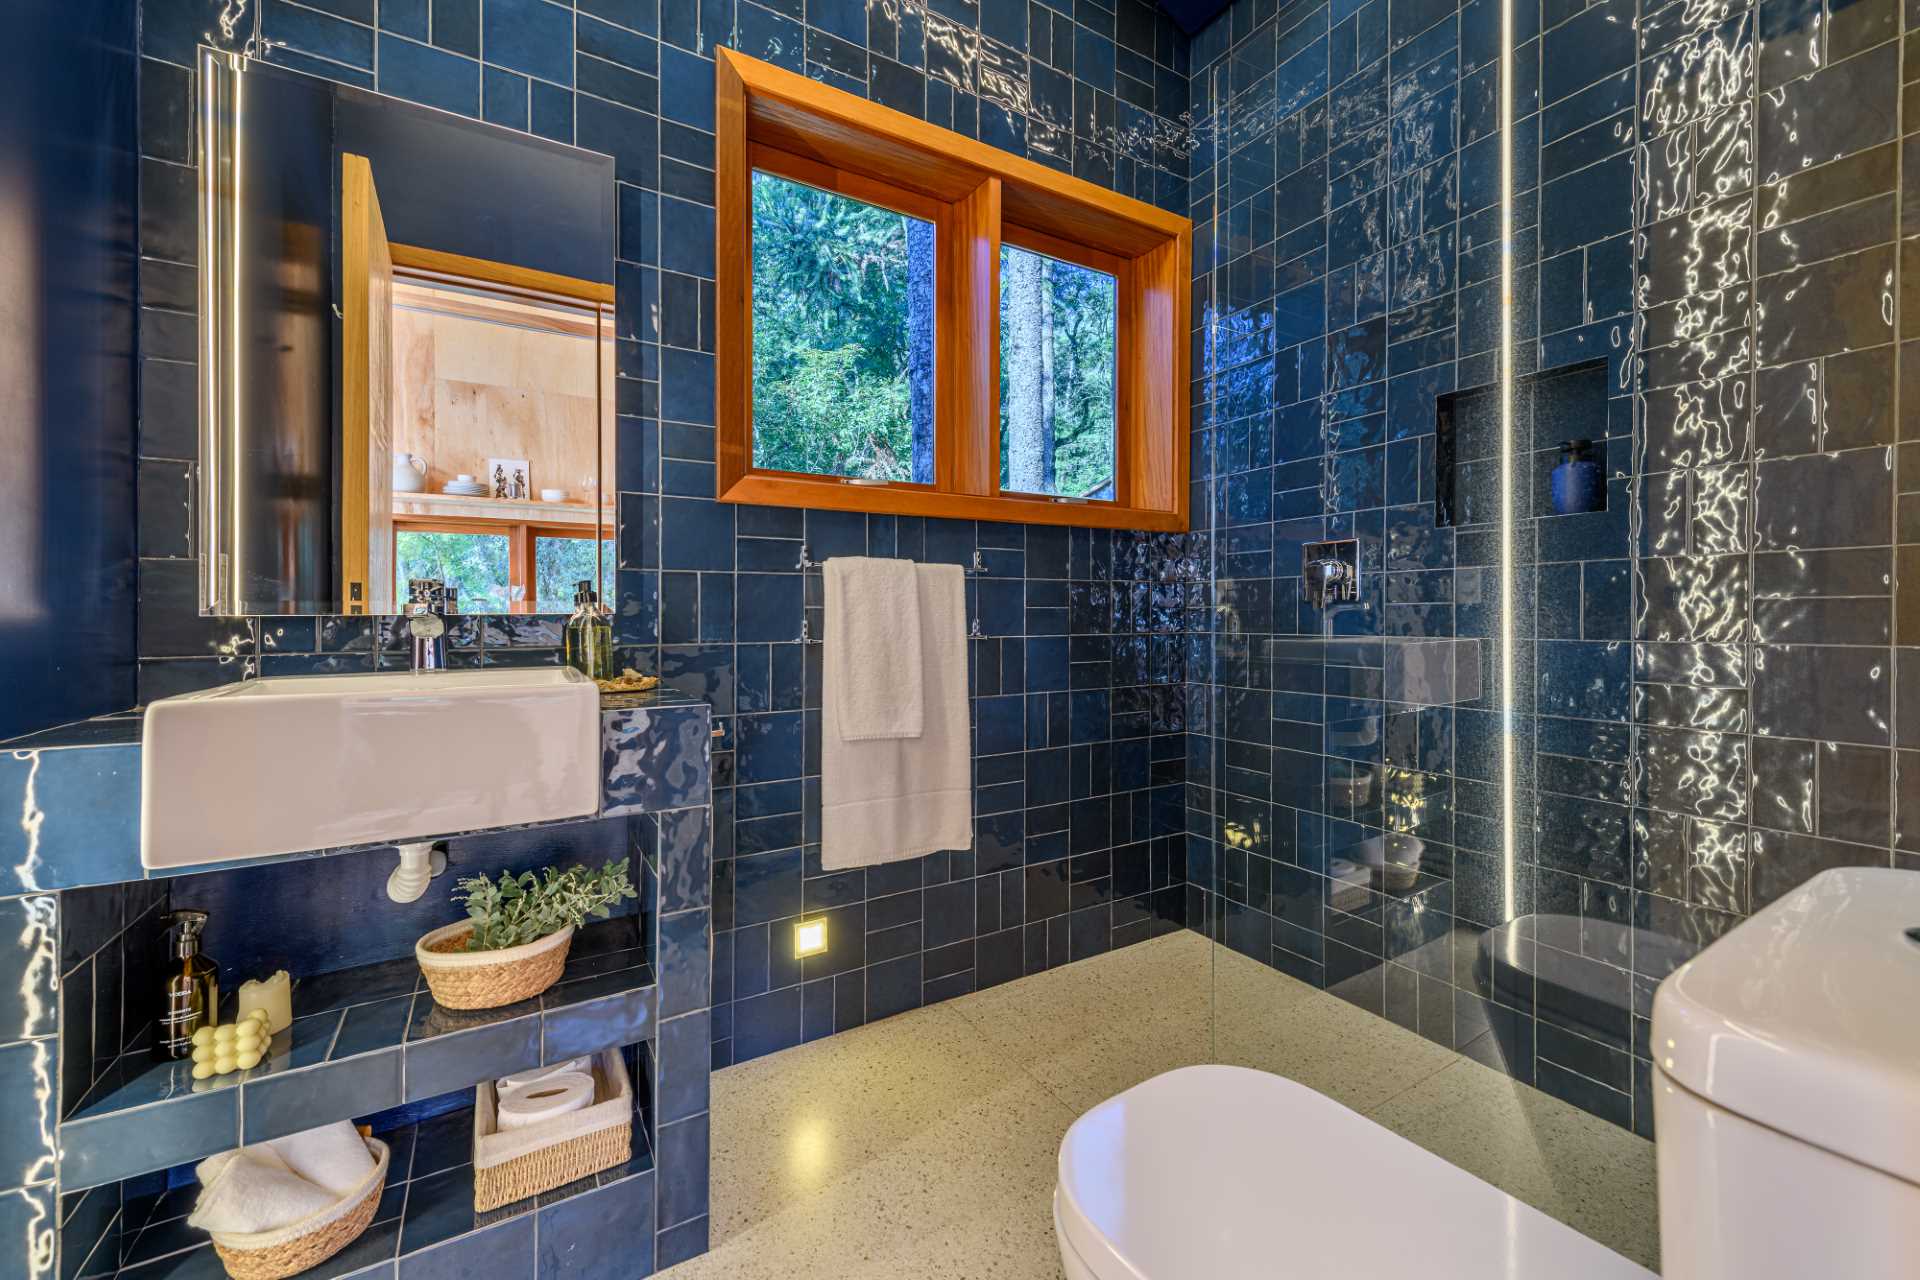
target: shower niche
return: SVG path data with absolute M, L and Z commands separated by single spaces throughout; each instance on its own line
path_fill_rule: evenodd
M 1624 456 L 1617 466 L 1609 455 L 1630 442 L 1630 416 L 1623 398 L 1619 431 L 1612 431 L 1613 410 L 1609 402 L 1609 363 L 1604 358 L 1521 376 L 1514 381 L 1512 402 L 1515 447 L 1527 449 L 1527 500 L 1515 513 L 1520 518 L 1588 514 L 1607 510 L 1607 477 L 1624 471 Z M 1439 396 L 1436 402 L 1435 482 L 1434 515 L 1436 527 L 1460 527 L 1498 523 L 1501 463 L 1501 401 L 1499 385 L 1485 385 Z

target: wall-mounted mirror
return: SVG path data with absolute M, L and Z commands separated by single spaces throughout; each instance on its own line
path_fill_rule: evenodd
M 615 189 L 612 159 L 232 55 L 201 51 L 200 334 L 201 465 L 198 528 L 203 613 L 390 614 L 405 604 L 410 579 L 445 582 L 462 612 L 566 612 L 576 581 L 594 580 L 608 599 L 613 522 Z

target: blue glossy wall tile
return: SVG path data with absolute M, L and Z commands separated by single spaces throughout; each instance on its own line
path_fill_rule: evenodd
M 0 1041 L 35 1039 L 55 1035 L 58 1030 L 61 933 L 58 896 L 43 894 L 0 899 L 0 936 L 12 943 L 0 953 Z
M 1179 632 L 1178 621 L 1148 604 L 1069 617 L 1044 584 L 1171 581 L 1187 551 L 1179 539 L 1079 532 L 1028 530 L 819 512 L 763 512 L 712 502 L 712 53 L 719 45 L 815 68 L 832 82 L 965 132 L 979 133 L 1141 198 L 1182 209 L 1187 168 L 1185 44 L 1165 18 L 1130 0 L 1125 17 L 1040 12 L 1037 46 L 1017 5 L 937 15 L 881 13 L 857 3 L 799 15 L 752 6 L 605 6 L 578 18 L 544 0 L 471 0 L 433 8 L 404 4 L 372 30 L 365 14 L 279 5 L 262 18 L 279 56 L 302 69 L 361 84 L 376 66 L 379 89 L 614 155 L 619 183 L 622 338 L 617 360 L 621 660 L 711 704 L 727 735 L 713 744 L 713 790 L 814 777 L 818 655 L 794 644 L 809 596 L 794 568 L 802 542 L 815 558 L 870 552 L 965 562 L 977 546 L 991 553 L 992 578 L 977 587 L 974 608 L 994 641 L 973 647 L 976 693 L 997 700 L 983 727 L 983 755 L 1174 736 L 1157 775 L 1082 793 L 1131 813 L 1133 795 L 1158 786 L 1168 800 L 1140 811 L 1176 814 L 1184 729 L 1175 711 L 1185 654 L 1169 646 L 1157 663 L 1115 657 L 1105 636 Z M 144 562 L 143 689 L 150 696 L 253 673 L 265 629 L 252 620 L 209 623 L 194 616 L 184 548 L 157 538 Z M 191 277 L 191 199 L 162 204 L 162 177 L 191 192 L 189 119 L 176 113 L 142 139 L 156 175 L 144 219 L 148 259 Z M 614 806 L 698 807 L 710 782 L 686 751 L 668 774 L 615 738 L 608 747 Z M 792 857 L 816 838 L 817 786 L 795 808 L 732 825 L 730 795 L 719 801 L 711 845 L 721 862 L 743 851 Z M 1162 845 L 1158 866 L 1184 868 L 1177 820 L 1137 825 L 1083 810 L 1083 840 Z M 159 23 L 145 52 L 151 83 L 190 98 L 190 43 Z M 480 661 L 551 660 L 552 635 L 487 626 L 478 631 Z M 290 632 L 267 655 L 274 670 L 339 650 L 324 627 L 310 639 Z M 982 814 L 1018 812 L 1028 769 L 1008 769 L 1006 781 L 981 784 Z M 151 360 L 155 393 L 190 391 L 190 345 Z M 149 326 L 191 329 L 187 303 L 152 293 Z M 783 911 L 777 927 L 801 908 L 792 895 L 768 897 L 748 878 L 745 908 Z M 990 77 L 980 69 L 981 26 L 1010 51 Z M 1079 695 L 1055 715 L 1020 700 L 1071 686 Z M 1029 676 L 1029 638 L 1071 638 L 1096 642 L 1068 662 L 1065 644 L 1040 644 Z M 966 856 L 924 873 L 935 882 L 976 878 Z M 665 883 L 667 909 L 696 900 L 685 879 Z M 191 399 L 176 393 L 151 405 L 179 417 Z M 180 487 L 178 471 L 152 467 L 149 482 Z M 191 458 L 190 429 L 162 456 Z M 350 655 L 385 662 L 386 648 L 368 644 Z M 1115 574 L 1115 540 L 1137 550 Z M 835 1023 L 866 1017 L 848 1008 Z
M 398 904 L 386 897 L 385 884 L 395 864 L 391 850 L 379 849 L 181 877 L 172 881 L 172 907 L 206 910 L 205 953 L 220 964 L 223 984 L 232 986 L 283 968 L 301 976 L 332 972 L 409 954 L 417 938 L 459 916 L 451 895 L 459 878 L 582 864 L 595 865 L 628 856 L 625 819 L 603 819 L 450 839 L 447 869 L 415 903 Z
M 60 1137 L 60 1177 L 63 1184 L 83 1187 L 111 1182 L 180 1160 L 200 1158 L 239 1144 L 238 1090 L 228 1089 L 203 1094 L 148 1113 L 119 1114 L 96 1121 L 63 1124 Z M 300 1125 L 281 1132 L 297 1131 Z M 397 1079 L 393 1091 L 397 1099 Z
M 517 1019 L 494 1026 L 441 1036 L 410 1046 L 405 1056 L 403 1102 L 419 1101 L 466 1087 L 476 1075 L 496 1077 L 537 1066 L 543 1061 L 541 1024 L 535 1019 Z M 595 1047 L 603 1046 L 610 1041 L 597 1041 Z M 254 1095 L 249 1094 L 250 1111 Z
M 371 1114 L 403 1102 L 401 1061 L 390 1054 L 334 1062 L 283 1075 L 275 1075 L 247 1083 L 243 1142 L 260 1142 L 309 1129 L 315 1110 L 328 1114 Z
M 16 1251 L 12 1256 L 22 1275 L 36 1280 L 56 1274 L 54 1266 L 59 1235 L 57 1227 L 57 1194 L 50 1184 L 0 1192 L 0 1238 L 15 1242 Z
M 617 1280 L 650 1274 L 654 1268 L 653 1239 L 654 1185 L 651 1176 L 643 1176 L 571 1198 L 539 1211 L 536 1269 L 528 1274 L 540 1280 Z M 616 1240 L 619 1247 L 607 1247 Z
M 709 1126 L 706 1114 L 659 1126 L 657 1160 L 662 1170 L 669 1171 L 676 1167 L 706 1167 L 708 1160 Z M 656 1209 L 658 1228 L 662 1230 L 706 1215 L 708 1207 L 708 1189 L 704 1179 L 695 1184 L 692 1180 L 675 1181 L 669 1178 L 662 1186 Z
M 463 1280 L 474 1275 L 491 1273 L 529 1276 L 538 1274 L 535 1248 L 536 1220 L 533 1215 L 522 1215 L 492 1228 L 463 1235 L 445 1244 L 416 1253 L 408 1253 L 400 1259 L 398 1273 L 402 1280 Z M 466 1216 L 471 1224 L 471 1209 L 469 1205 Z
M 709 1241 L 709 1219 L 703 1215 L 679 1224 L 660 1229 L 656 1237 L 656 1262 L 659 1267 L 664 1268 L 706 1252 Z
M 603 711 L 602 761 L 605 778 L 603 812 L 608 815 L 705 805 L 709 799 L 712 720 L 706 706 L 668 707 Z
M 0 1047 L 0 1084 L 14 1101 L 0 1122 L 0 1149 L 6 1156 L 0 1167 L 0 1184 L 10 1188 L 51 1181 L 55 1174 L 56 1148 L 54 1137 L 58 1115 L 59 1089 L 56 1062 L 59 1047 L 53 1040 L 43 1039 Z
M 26 302 L 0 349 L 34 394 L 0 426 L 0 441 L 9 456 L 25 460 L 7 502 L 17 521 L 9 551 L 19 569 L 10 586 L 10 622 L 0 633 L 0 666 L 12 686 L 0 709 L 0 739 L 123 709 L 134 695 L 135 432 L 136 348 L 138 113 L 135 6 L 96 0 L 75 4 L 30 0 L 10 11 L 12 34 L 0 59 L 8 117 L 36 124 L 10 132 L 0 144 L 15 204 L 35 231 L 31 252 L 15 254 L 7 281 Z M 155 496 L 178 487 L 176 470 Z M 62 264 L 57 273 L 39 271 L 40 262 Z

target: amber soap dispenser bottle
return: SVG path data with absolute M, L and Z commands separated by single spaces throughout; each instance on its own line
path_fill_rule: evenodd
M 201 938 L 209 917 L 201 910 L 178 910 L 171 915 L 171 951 L 172 961 L 164 992 L 164 1002 L 155 1045 L 156 1056 L 180 1061 L 191 1057 L 193 1049 L 192 1037 L 198 1029 L 213 1026 L 219 1009 L 218 966 L 201 952 Z

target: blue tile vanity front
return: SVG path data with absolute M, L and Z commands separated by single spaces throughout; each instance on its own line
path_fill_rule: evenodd
M 229 861 L 161 870 L 143 869 L 140 859 L 141 718 L 132 713 L 91 719 L 0 743 L 0 811 L 18 815 L 0 835 L 0 893 L 12 894 L 107 884 L 325 856 L 346 850 L 322 849 L 246 862 Z M 707 703 L 664 689 L 649 693 L 606 698 L 602 707 L 602 817 L 710 805 L 713 720 Z
M 344 1118 L 371 1124 L 396 1150 L 389 1190 L 368 1232 L 314 1275 L 592 1274 L 642 1275 L 707 1247 L 712 713 L 706 704 L 667 691 L 608 699 L 603 705 L 603 801 L 599 815 L 540 826 L 447 834 L 448 870 L 460 875 L 629 857 L 639 897 L 626 913 L 580 930 L 560 981 L 538 997 L 500 1009 L 461 1013 L 435 1003 L 410 955 L 414 938 L 457 913 L 446 899 L 455 877 L 440 875 L 418 903 L 397 905 L 384 896 L 390 848 L 335 849 L 147 874 L 139 862 L 140 719 L 112 716 L 0 745 L 0 793 L 19 820 L 5 823 L 0 929 L 15 943 L 0 951 L 1 1081 L 31 1105 L 0 1128 L 1 1190 L 33 1245 L 27 1275 L 154 1277 L 221 1274 L 204 1235 L 184 1226 L 193 1193 L 192 1164 L 210 1153 Z M 635 1084 L 636 1126 L 629 1163 L 483 1215 L 472 1210 L 472 1086 L 511 1071 L 614 1046 L 626 1048 Z M 209 912 L 206 952 L 220 964 L 223 991 L 283 966 L 295 975 L 294 1021 L 254 1069 L 201 1081 L 149 1052 L 166 913 L 187 906 Z

